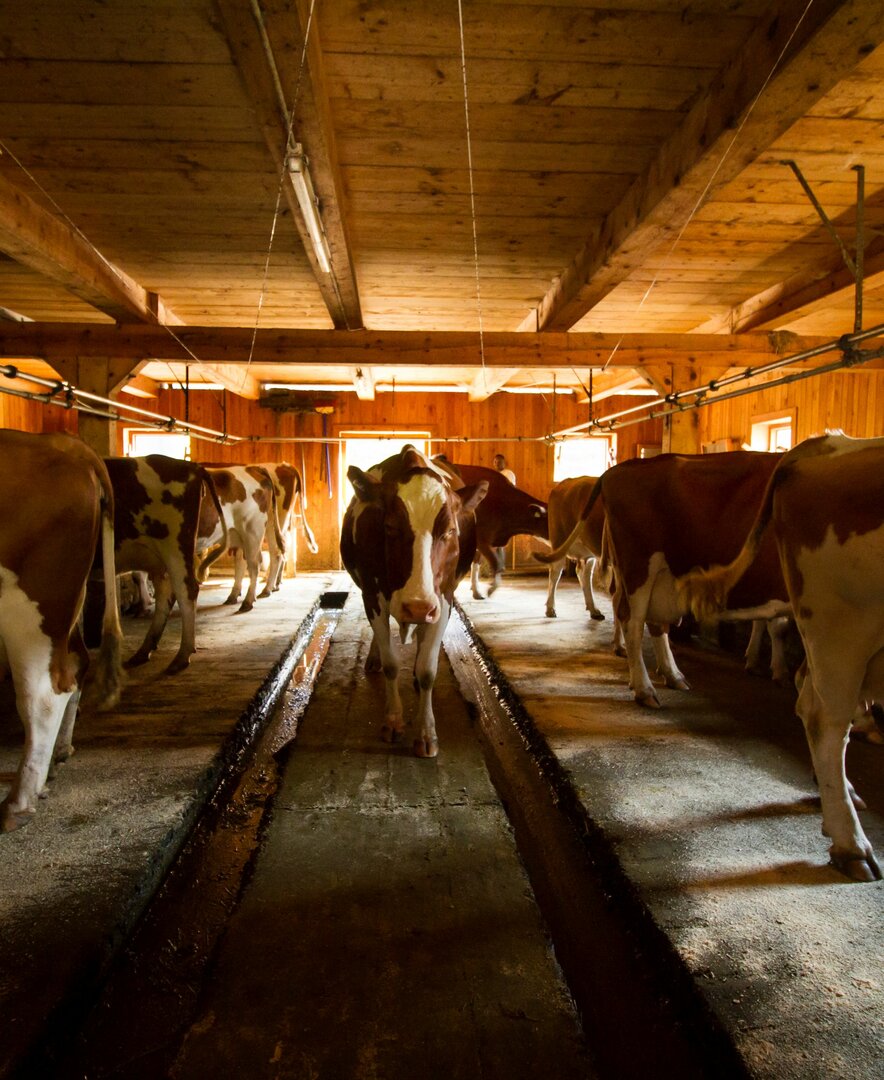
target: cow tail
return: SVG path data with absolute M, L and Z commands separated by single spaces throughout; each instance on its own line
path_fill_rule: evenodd
M 222 540 L 208 551 L 198 566 L 196 574 L 197 580 L 201 585 L 207 579 L 210 566 L 227 551 L 228 543 L 228 533 L 227 524 L 212 476 L 206 468 L 201 468 L 202 481 L 211 499 L 220 519 L 222 530 Z
M 713 566 L 706 569 L 696 569 L 676 579 L 676 590 L 681 602 L 698 619 L 710 619 L 727 607 L 727 596 L 754 561 L 772 517 L 775 492 L 788 473 L 780 463 L 770 476 L 761 505 L 751 529 L 740 551 L 732 562 L 725 566 Z
M 297 483 L 296 499 L 300 501 L 300 512 L 301 522 L 303 527 L 308 548 L 312 554 L 317 554 L 319 550 L 318 544 L 315 538 L 314 534 L 307 521 L 305 512 L 306 506 L 303 489 L 303 485 L 300 474 L 298 474 Z
M 101 469 L 97 470 L 102 492 L 100 501 L 101 509 L 101 544 L 105 599 L 102 633 L 92 686 L 92 693 L 97 709 L 111 709 L 118 702 L 124 681 L 122 662 L 122 633 L 117 596 L 115 558 L 114 517 L 114 497 L 111 480 L 102 461 Z
M 595 504 L 601 494 L 603 477 L 599 477 L 571 533 L 559 547 L 548 552 L 536 551 L 532 552 L 534 558 L 541 563 L 548 564 L 556 562 L 565 557 L 573 544 L 578 539 Z
M 594 575 L 597 587 L 610 592 L 614 577 L 613 554 L 608 521 L 606 517 L 603 527 L 602 534 L 601 552 L 594 569 Z

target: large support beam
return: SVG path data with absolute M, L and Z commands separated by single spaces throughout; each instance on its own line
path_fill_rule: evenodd
M 697 208 L 741 172 L 884 39 L 884 5 L 863 0 L 782 0 L 756 28 L 738 57 L 715 79 L 708 93 L 698 99 L 674 134 L 666 141 L 645 173 L 636 179 L 617 206 L 591 234 L 572 261 L 521 325 L 522 330 L 568 330 L 630 274 L 664 241 L 674 242 Z
M 0 249 L 13 259 L 52 280 L 117 321 L 126 323 L 157 322 L 162 301 L 104 259 L 82 236 L 62 220 L 46 210 L 27 194 L 0 175 Z
M 53 364 L 56 358 L 113 356 L 133 362 L 148 357 L 186 363 L 225 364 L 325 365 L 350 369 L 368 365 L 476 368 L 475 333 L 456 331 L 333 331 L 268 328 L 177 326 L 173 338 L 164 327 L 81 324 L 0 322 L 0 358 L 42 358 Z M 635 368 L 641 373 L 659 363 L 686 365 L 696 363 L 727 368 L 754 366 L 833 343 L 829 338 L 770 333 L 726 335 L 619 333 L 524 334 L 516 332 L 491 332 L 484 335 L 485 367 L 546 369 Z M 867 349 L 884 348 L 884 339 L 876 337 L 864 342 Z M 865 369 L 882 367 L 882 361 L 871 360 Z
M 329 248 L 330 274 L 321 269 L 291 184 L 284 182 L 283 191 L 325 304 L 336 328 L 359 329 L 363 324 L 359 296 L 346 227 L 343 186 L 340 177 L 316 20 L 310 22 L 306 56 L 302 67 L 305 33 L 308 21 L 301 6 L 288 0 L 264 0 L 260 7 L 241 0 L 216 0 L 230 49 L 250 99 L 271 158 L 279 175 L 284 170 L 286 153 L 292 144 L 289 135 L 292 104 L 296 103 L 291 138 L 301 144 L 309 160 L 309 173 L 320 205 L 322 222 Z
M 58 360 L 52 362 L 61 378 L 82 390 L 106 398 L 113 397 L 126 381 L 128 376 L 140 364 L 127 361 L 92 356 Z M 118 455 L 117 434 L 117 421 L 91 416 L 86 412 L 78 412 L 78 434 L 101 457 Z M 106 407 L 96 403 L 95 408 L 101 410 Z

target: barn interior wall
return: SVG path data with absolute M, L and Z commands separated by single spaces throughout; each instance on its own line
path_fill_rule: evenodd
M 518 486 L 545 501 L 553 484 L 553 447 L 537 440 L 550 433 L 587 421 L 588 408 L 565 396 L 496 394 L 484 403 L 469 403 L 464 394 L 438 393 L 395 395 L 383 392 L 373 402 L 359 400 L 354 393 L 338 395 L 332 413 L 325 418 L 326 434 L 335 439 L 343 431 L 429 431 L 434 452 L 444 452 L 456 463 L 491 466 L 495 452 L 504 453 L 517 478 Z M 193 458 L 221 462 L 289 461 L 304 473 L 308 502 L 307 518 L 320 546 L 319 554 L 312 556 L 301 542 L 298 546 L 298 566 L 306 571 L 338 567 L 339 452 L 337 443 L 267 442 L 227 446 L 206 442 L 194 444 Z M 279 413 L 228 393 L 203 391 L 190 393 L 189 416 L 194 423 L 233 434 L 285 439 L 318 438 L 323 435 L 323 417 L 315 412 Z M 625 429 L 618 441 L 619 460 L 636 456 L 639 444 L 661 442 L 661 422 L 653 421 Z M 528 537 L 515 539 L 507 556 L 511 564 L 521 567 L 540 567 L 530 556 L 537 543 Z M 159 412 L 184 417 L 184 394 L 177 390 L 164 391 L 156 406 Z M 604 403 L 607 411 L 635 404 L 636 398 L 608 398 Z M 402 444 L 391 441 L 391 453 Z M 446 438 L 466 441 L 443 442 Z
M 321 437 L 324 433 L 334 440 L 341 431 L 429 431 L 434 438 L 433 451 L 444 451 L 457 463 L 490 465 L 495 451 L 504 452 L 521 488 L 545 500 L 553 484 L 553 448 L 542 437 L 587 421 L 588 407 L 567 396 L 494 394 L 487 402 L 469 403 L 464 394 L 379 394 L 374 402 L 362 401 L 352 394 L 338 395 L 332 413 L 324 417 L 314 412 L 279 413 L 229 393 L 210 391 L 191 392 L 187 410 L 182 391 L 166 390 L 147 408 L 232 434 L 291 440 Z M 766 389 L 699 410 L 700 443 L 728 440 L 733 447 L 748 442 L 753 419 L 781 412 L 794 414 L 796 441 L 834 427 L 856 437 L 884 436 L 884 372 L 862 368 Z M 305 570 L 322 570 L 338 566 L 339 453 L 337 443 L 284 441 L 227 445 L 195 441 L 193 455 L 198 460 L 222 462 L 288 460 L 302 471 L 306 480 L 307 517 L 320 545 L 318 555 L 310 555 L 302 541 L 298 546 L 298 566 Z M 76 431 L 76 412 L 0 394 L 0 426 L 33 431 Z M 638 456 L 640 447 L 661 444 L 661 421 L 655 419 L 618 429 L 617 457 L 620 462 Z M 508 552 L 511 566 L 537 567 L 530 553 L 538 544 L 530 538 L 516 538 Z M 598 417 L 633 407 L 641 399 L 613 396 L 597 406 Z M 119 453 L 123 450 L 123 429 L 131 424 L 117 423 Z
M 752 423 L 759 418 L 779 413 L 794 415 L 794 441 L 797 442 L 832 429 L 840 429 L 850 436 L 860 438 L 884 436 L 884 371 L 855 369 L 768 388 L 753 394 L 732 399 L 700 410 L 702 442 L 729 439 L 737 445 L 749 441 Z

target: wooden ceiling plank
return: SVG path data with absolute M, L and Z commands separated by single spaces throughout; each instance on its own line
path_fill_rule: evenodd
M 298 86 L 297 130 L 293 133 L 309 155 L 311 181 L 320 200 L 322 220 L 329 246 L 331 273 L 322 272 L 291 184 L 283 183 L 283 193 L 334 327 L 358 329 L 363 325 L 358 291 L 343 210 L 343 191 L 336 163 L 333 134 L 328 119 L 328 104 L 323 80 L 316 24 L 311 27 L 307 61 L 300 73 L 304 20 L 294 5 L 271 2 L 263 4 L 267 49 L 262 36 L 262 30 L 249 6 L 237 0 L 215 0 L 232 55 L 238 69 L 278 175 L 284 171 L 289 127 L 288 107 Z
M 783 0 L 755 29 L 738 57 L 724 68 L 708 92 L 697 101 L 675 133 L 665 141 L 649 168 L 631 185 L 621 202 L 607 217 L 598 233 L 593 233 L 537 306 L 523 321 L 519 329 L 568 330 L 630 274 L 662 242 L 677 237 L 698 206 L 735 177 L 868 54 L 870 47 L 884 41 L 884 8 L 859 0 L 821 0 L 806 11 L 806 0 Z M 768 77 L 788 49 L 787 59 Z

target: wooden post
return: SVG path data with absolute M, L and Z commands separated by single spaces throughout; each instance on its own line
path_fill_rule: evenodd
M 89 358 L 60 359 L 50 361 L 62 378 L 79 389 L 107 398 L 112 398 L 126 380 L 127 376 L 140 367 L 143 361 L 138 361 L 88 357 Z M 118 456 L 117 421 L 94 416 L 78 411 L 78 435 L 101 457 Z M 96 409 L 101 410 L 109 407 L 96 404 Z

